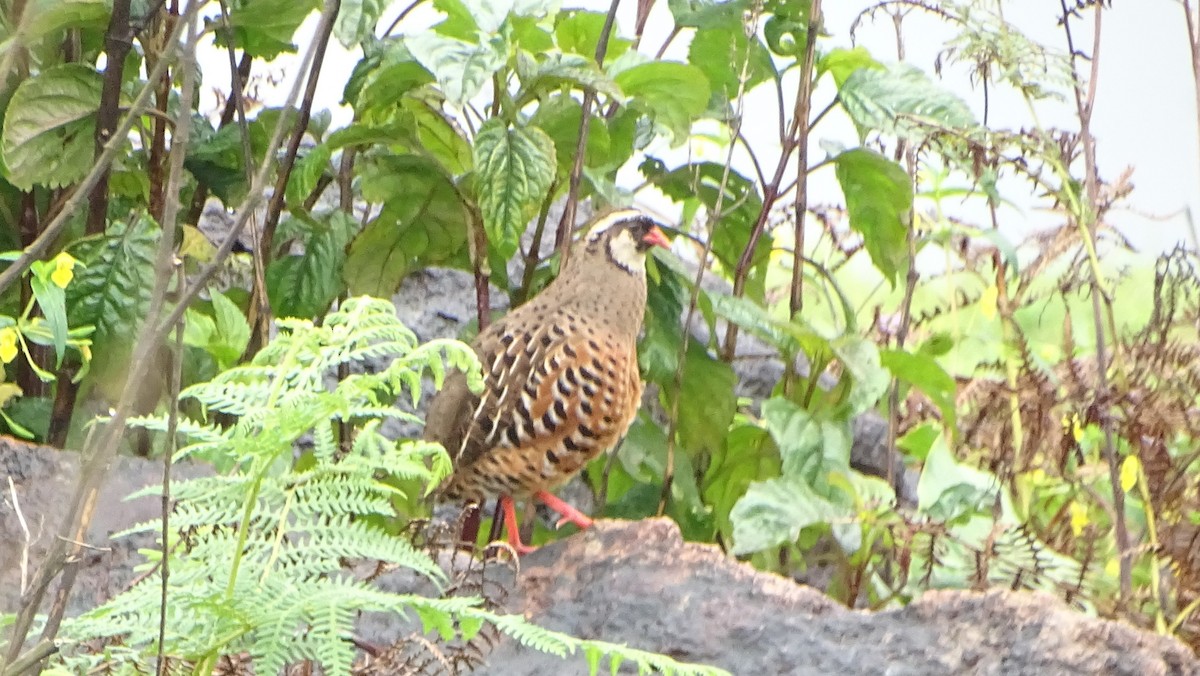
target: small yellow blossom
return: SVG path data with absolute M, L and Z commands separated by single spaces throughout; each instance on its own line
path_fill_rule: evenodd
M 77 261 L 69 254 L 65 252 L 61 252 L 55 257 L 54 262 L 55 268 L 51 275 L 51 280 L 58 286 L 65 289 L 73 278 L 73 269 Z
M 1064 415 L 1062 419 L 1062 425 L 1069 428 L 1073 438 L 1076 443 L 1080 443 L 1083 438 L 1083 427 L 1080 419 L 1078 413 L 1072 413 L 1068 416 Z
M 984 291 L 979 302 L 980 308 L 980 312 L 985 319 L 990 321 L 996 317 L 998 305 L 999 295 L 998 288 L 994 285 L 989 285 Z
M 1131 455 L 1126 457 L 1121 466 L 1120 473 L 1120 483 L 1123 491 L 1128 492 L 1136 486 L 1141 471 L 1140 460 L 1136 455 Z
M 1070 522 L 1073 533 L 1077 537 L 1081 535 L 1084 529 L 1090 522 L 1088 514 L 1088 510 L 1086 506 L 1077 501 L 1073 501 L 1070 506 Z
M 12 362 L 16 357 L 19 351 L 17 345 L 18 334 L 15 328 L 11 327 L 0 329 L 0 361 L 7 364 Z

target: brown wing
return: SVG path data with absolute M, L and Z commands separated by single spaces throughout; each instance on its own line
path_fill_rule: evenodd
M 510 333 L 497 329 L 494 335 L 481 335 L 480 350 L 485 372 L 485 389 L 475 403 L 461 434 L 447 437 L 459 440 L 458 448 L 448 447 L 455 460 L 456 472 L 447 491 L 452 494 L 526 493 L 553 487 L 579 470 L 589 460 L 613 445 L 624 433 L 637 409 L 641 388 L 633 346 L 600 330 L 548 321 L 527 333 Z

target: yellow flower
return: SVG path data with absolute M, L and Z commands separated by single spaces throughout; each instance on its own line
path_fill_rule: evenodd
M 1077 537 L 1081 535 L 1084 529 L 1090 522 L 1087 507 L 1076 501 L 1071 503 L 1070 508 L 1070 522 L 1073 533 Z
M 0 361 L 7 364 L 12 362 L 16 357 L 19 351 L 17 345 L 18 334 L 15 328 L 11 327 L 0 329 Z
M 1135 455 L 1128 455 L 1122 463 L 1120 470 L 1120 484 L 1123 491 L 1128 492 L 1136 486 L 1141 470 L 1140 459 Z
M 1068 416 L 1064 415 L 1062 419 L 1062 423 L 1064 427 L 1069 427 L 1073 438 L 1076 443 L 1080 443 L 1083 438 L 1083 427 L 1080 419 L 1078 413 L 1072 413 Z
M 69 254 L 64 251 L 58 254 L 54 260 L 55 270 L 51 274 L 51 280 L 58 286 L 65 289 L 73 278 L 73 269 L 77 261 Z
M 994 285 L 990 285 L 984 291 L 979 301 L 980 307 L 980 312 L 985 319 L 990 321 L 996 317 L 998 306 L 999 295 L 998 288 Z

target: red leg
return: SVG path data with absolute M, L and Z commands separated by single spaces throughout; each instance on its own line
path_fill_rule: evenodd
M 514 502 L 510 496 L 501 496 L 500 500 L 508 542 L 519 555 L 524 555 L 529 553 L 535 551 L 536 547 L 524 545 L 520 540 L 519 530 L 515 510 Z
M 555 525 L 560 528 L 567 523 L 573 523 L 581 529 L 587 529 L 593 525 L 593 520 L 572 506 L 546 491 L 539 491 L 534 496 L 549 508 L 561 515 L 561 519 Z

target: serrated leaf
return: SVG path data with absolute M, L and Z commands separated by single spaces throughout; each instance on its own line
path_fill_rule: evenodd
M 828 492 L 828 475 L 832 472 L 848 473 L 852 435 L 848 421 L 821 419 L 787 399 L 777 397 L 768 400 L 762 404 L 764 424 L 779 449 L 783 475 L 801 478 L 823 495 Z
M 887 389 L 889 382 L 889 374 L 882 366 L 878 346 L 873 342 L 855 335 L 844 335 L 829 341 L 830 347 L 839 360 L 846 374 L 853 380 L 847 400 L 850 416 L 855 416 L 875 406 L 879 399 Z
M 490 241 L 502 258 L 507 259 L 516 251 L 520 237 L 534 213 L 545 198 L 555 174 L 555 149 L 553 140 L 542 130 L 534 126 L 510 127 L 494 118 L 482 126 L 475 140 L 474 159 L 477 170 L 476 192 L 485 227 Z
M 239 361 L 249 342 L 251 335 L 251 329 L 241 309 L 223 294 L 214 289 L 210 291 L 214 314 L 213 329 L 205 348 L 217 362 L 219 369 L 224 370 L 230 368 Z
M 683 369 L 683 386 L 679 394 L 679 415 L 678 434 L 681 448 L 692 456 L 713 452 L 719 446 L 733 419 L 736 408 L 736 375 L 728 364 L 712 358 L 705 349 L 693 341 L 689 344 Z M 662 392 L 664 407 L 670 410 L 675 393 L 665 387 Z
M 334 35 L 342 45 L 348 49 L 353 48 L 364 40 L 374 35 L 374 29 L 387 3 L 382 0 L 342 0 L 334 30 Z
M 802 479 L 791 477 L 779 477 L 765 481 L 752 483 L 730 512 L 734 542 L 732 550 L 735 555 L 744 555 L 796 541 L 802 528 L 821 523 L 827 523 L 845 515 L 845 510 L 820 496 Z
M 54 188 L 66 186 L 83 178 L 91 166 L 94 153 L 95 116 L 102 87 L 102 77 L 91 67 L 80 64 L 66 64 L 49 68 L 21 82 L 17 87 L 8 106 L 0 139 L 6 178 L 21 190 L 31 190 L 35 184 Z
M 404 277 L 419 264 L 445 264 L 465 263 L 468 216 L 455 188 L 431 160 L 411 155 L 373 159 L 359 165 L 364 172 L 362 186 L 364 198 L 373 201 L 386 201 L 384 210 L 352 241 L 345 264 L 345 277 L 350 293 L 386 297 L 395 293 Z M 402 200 L 393 199 L 398 193 L 407 196 Z
M 668 0 L 668 5 L 677 26 L 734 31 L 743 31 L 743 13 L 751 4 L 746 0 Z
M 865 247 L 873 263 L 894 286 L 908 262 L 908 250 L 906 236 L 913 199 L 912 184 L 906 172 L 896 163 L 871 150 L 859 148 L 844 152 L 836 158 L 835 172 L 846 199 L 850 227 L 862 235 Z
M 633 66 L 618 73 L 613 77 L 616 83 L 628 98 L 628 105 L 645 110 L 651 114 L 655 120 L 669 131 L 675 145 L 683 143 L 689 134 L 692 122 L 699 118 L 706 109 L 710 96 L 709 84 L 702 70 L 694 65 L 663 61 L 652 61 Z
M 358 228 L 357 222 L 346 212 L 336 211 L 319 218 L 310 219 L 295 217 L 289 222 L 297 238 L 302 242 L 304 250 L 302 254 L 281 256 L 272 261 L 266 272 L 266 282 L 273 312 L 279 317 L 313 318 L 324 313 L 342 290 L 342 267 L 346 256 L 345 248 Z M 277 235 L 291 240 L 290 234 L 282 229 Z
M 434 80 L 429 70 L 416 61 L 403 39 L 393 38 L 384 42 L 356 65 L 343 91 L 343 102 L 354 106 L 356 119 L 374 121 L 374 114 L 384 118 L 390 113 L 393 106 L 410 91 Z
M 449 176 L 462 176 L 473 169 L 472 147 L 460 133 L 458 128 L 445 118 L 438 109 L 424 101 L 412 98 L 405 98 L 402 102 L 403 109 L 411 115 L 411 121 L 421 148 L 438 161 Z
M 286 202 L 290 205 L 295 205 L 295 210 L 299 211 L 302 204 L 319 185 L 321 177 L 330 167 L 332 152 L 331 148 L 326 144 L 322 143 L 311 148 L 301 157 L 297 160 L 289 178 L 286 190 Z
M 425 31 L 405 38 L 405 43 L 415 59 L 436 77 L 443 93 L 451 103 L 462 105 L 479 93 L 495 72 L 505 63 L 508 51 L 503 36 L 479 34 L 482 42 L 476 43 L 446 36 L 433 31 Z
M 67 247 L 73 256 L 84 264 L 66 290 L 67 312 L 71 326 L 93 325 L 95 329 L 93 336 L 93 372 L 123 375 L 131 346 L 129 337 L 134 333 L 145 315 L 154 281 L 154 260 L 159 228 L 148 216 L 143 215 L 131 224 L 120 221 L 111 222 L 105 234 L 83 238 Z
M 553 141 L 556 153 L 557 174 L 561 183 L 568 175 L 573 166 L 578 144 L 582 107 L 579 101 L 568 94 L 557 94 L 541 103 L 530 122 L 544 131 Z M 632 154 L 632 146 L 614 148 L 612 138 L 604 119 L 593 115 L 590 125 L 584 161 L 584 167 L 606 171 L 615 169 L 622 165 Z
M 606 13 L 580 10 L 570 10 L 562 12 L 557 16 L 554 31 L 556 43 L 562 51 L 576 54 L 593 59 L 606 19 Z M 630 40 L 614 35 L 610 35 L 604 61 L 608 63 L 618 58 L 628 50 L 632 44 Z
M 103 0 L 35 0 L 26 5 L 24 12 L 26 16 L 18 23 L 19 39 L 26 44 L 48 37 L 69 28 L 90 28 L 102 30 L 107 25 L 110 12 L 109 4 Z
M 234 45 L 254 56 L 269 60 L 285 52 L 296 52 L 296 46 L 292 41 L 297 30 L 306 17 L 318 8 L 317 0 L 244 0 L 232 6 L 229 13 L 229 23 L 234 39 Z M 217 44 L 224 44 L 224 31 L 217 31 Z
M 836 48 L 821 56 L 817 62 L 817 69 L 818 77 L 825 72 L 831 73 L 837 87 L 841 88 L 850 75 L 861 68 L 886 70 L 886 66 L 879 62 L 864 47 L 856 47 L 852 49 Z
M 930 121 L 942 127 L 959 130 L 975 129 L 978 125 L 968 106 L 956 95 L 931 80 L 923 71 L 908 64 L 895 64 L 885 69 L 870 67 L 857 67 L 839 87 L 839 99 L 858 128 L 862 139 L 868 131 L 876 131 L 919 143 L 928 137 L 930 132 L 918 124 L 917 119 Z
M 702 69 L 712 89 L 711 108 L 714 103 L 724 106 L 736 97 L 741 86 L 741 81 L 744 65 L 746 73 L 745 92 L 773 77 L 775 69 L 771 56 L 758 39 L 749 40 L 742 30 L 698 29 L 689 47 L 688 62 Z
M 517 69 L 522 85 L 522 91 L 517 97 L 518 105 L 531 101 L 551 91 L 570 85 L 582 90 L 591 90 L 618 102 L 624 101 L 624 94 L 614 81 L 604 74 L 592 59 L 580 55 L 555 53 L 543 55 L 540 59 L 523 50 L 518 54 Z

